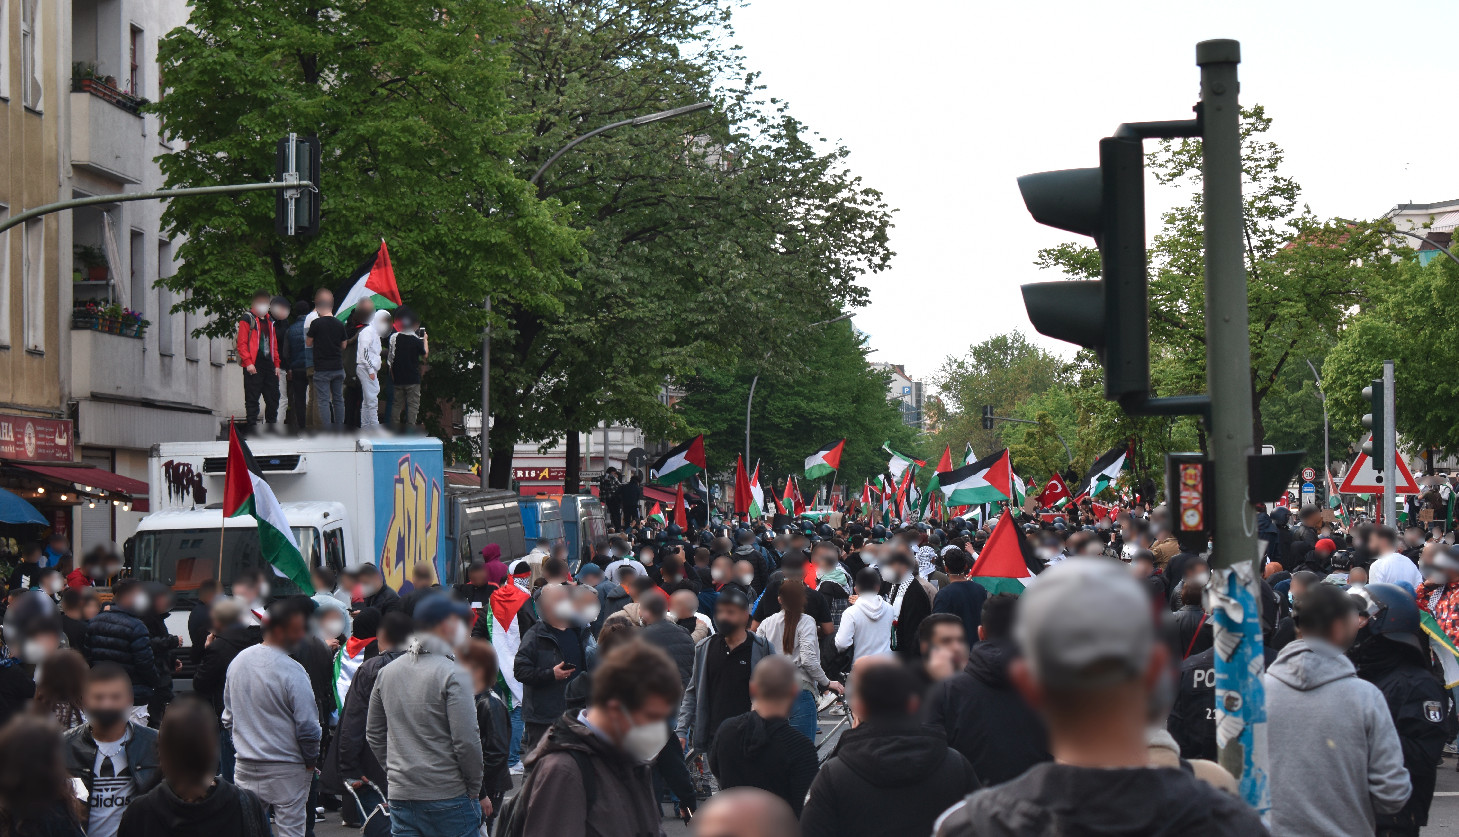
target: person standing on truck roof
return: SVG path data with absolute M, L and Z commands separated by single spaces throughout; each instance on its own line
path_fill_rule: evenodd
M 386 352 L 388 362 L 396 391 L 395 405 L 398 413 L 389 417 L 392 423 L 398 421 L 402 428 L 407 430 L 416 426 L 419 410 L 423 363 L 429 356 L 429 341 L 418 317 L 412 309 L 403 306 L 396 311 L 399 330 L 390 336 Z
M 251 427 L 258 423 L 259 415 L 258 402 L 261 396 L 264 403 L 264 419 L 268 425 L 276 425 L 279 400 L 278 378 L 277 374 L 279 350 L 273 322 L 269 314 L 271 294 L 263 289 L 253 293 L 251 308 L 238 321 L 236 345 L 240 365 L 244 373 L 244 383 L 246 422 Z
M 620 528 L 630 528 L 637 525 L 642 518 L 640 505 L 643 498 L 643 494 L 640 473 L 635 470 L 629 480 L 619 488 L 619 494 L 620 512 L 625 526 Z
M 285 331 L 283 343 L 287 346 L 287 360 L 285 368 L 288 403 L 285 422 L 288 426 L 300 431 L 306 430 L 308 418 L 314 411 L 307 409 L 311 400 L 310 381 L 313 370 L 313 352 L 306 345 L 306 321 L 312 311 L 309 302 L 301 299 L 294 302 L 291 309 L 292 319 Z
M 379 427 L 379 396 L 381 387 L 380 374 L 382 367 L 382 338 L 391 331 L 391 319 L 388 312 L 382 310 L 375 312 L 369 321 L 359 330 L 357 338 L 356 371 L 362 390 L 361 429 L 367 430 Z
M 344 378 L 343 351 L 347 336 L 346 325 L 333 316 L 333 295 L 328 289 L 319 289 L 315 296 L 315 310 L 306 321 L 306 347 L 312 351 L 315 372 L 313 382 L 322 430 L 341 431 L 344 426 L 343 382 Z
M 403 609 L 401 600 L 397 592 L 385 584 L 378 567 L 372 564 L 366 564 L 360 568 L 359 576 L 362 598 L 357 609 L 365 607 L 374 607 L 383 615 Z
M 608 467 L 599 479 L 598 486 L 598 495 L 608 513 L 611 527 L 616 530 L 622 528 L 621 481 L 618 469 L 613 467 Z

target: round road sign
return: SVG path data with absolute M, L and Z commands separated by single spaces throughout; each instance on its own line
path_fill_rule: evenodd
M 1314 482 L 1316 477 L 1316 470 L 1311 467 L 1306 467 L 1301 471 L 1302 482 Z

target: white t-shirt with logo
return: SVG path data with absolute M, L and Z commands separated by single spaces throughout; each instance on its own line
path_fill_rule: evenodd
M 89 800 L 90 813 L 87 837 L 113 837 L 117 832 L 124 812 L 135 792 L 135 779 L 126 757 L 125 747 L 132 736 L 129 728 L 122 738 L 114 742 L 97 742 L 97 752 L 93 770 L 92 788 Z

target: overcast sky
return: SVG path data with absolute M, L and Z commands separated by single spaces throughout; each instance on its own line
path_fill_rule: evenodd
M 801 121 L 851 149 L 850 165 L 897 210 L 890 244 L 897 254 L 889 271 L 866 279 L 872 301 L 856 315 L 855 325 L 870 335 L 875 360 L 904 364 L 913 376 L 930 377 L 946 357 L 996 333 L 1019 328 L 1032 335 L 1017 287 L 1022 283 L 1061 278 L 1032 266 L 1035 251 L 1075 236 L 1035 224 L 1023 206 L 1014 178 L 1027 172 L 1097 165 L 1097 141 L 1122 122 L 1188 118 L 1199 93 L 1194 44 L 1208 38 L 1236 38 L 1242 43 L 1241 102 L 1263 104 L 1275 122 L 1270 136 L 1286 149 L 1286 170 L 1303 188 L 1303 198 L 1318 215 L 1373 218 L 1400 202 L 1431 202 L 1459 198 L 1459 110 L 1452 106 L 1459 74 L 1450 40 L 1459 23 L 1459 2 L 1410 0 L 1396 4 L 1224 0 L 1220 2 L 1080 2 L 994 3 L 976 0 L 752 0 L 734 22 L 750 68 L 761 72 L 771 94 L 786 98 Z M 1180 197 L 1150 187 L 1148 232 L 1155 232 L 1159 209 Z

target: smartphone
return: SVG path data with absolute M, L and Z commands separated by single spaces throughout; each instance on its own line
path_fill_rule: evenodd
M 566 670 L 574 670 L 577 668 L 572 664 L 564 662 L 560 665 Z

